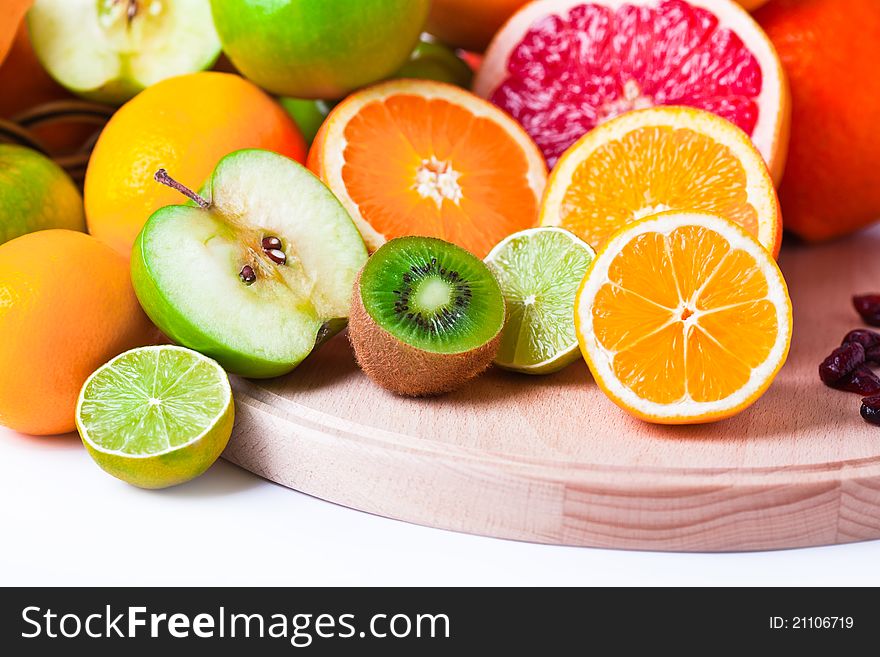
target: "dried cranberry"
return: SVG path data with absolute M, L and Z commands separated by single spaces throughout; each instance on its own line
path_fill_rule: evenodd
M 867 294 L 865 295 L 857 295 L 853 296 L 853 303 L 856 310 L 867 324 L 874 326 L 880 326 L 880 294 Z
M 857 368 L 851 373 L 843 377 L 831 385 L 836 389 L 849 392 L 853 392 L 865 396 L 871 396 L 880 394 L 880 379 L 869 367 L 862 365 Z
M 880 395 L 874 395 L 863 399 L 861 404 L 860 413 L 864 420 L 875 425 L 880 425 Z
M 819 377 L 825 384 L 833 387 L 836 382 L 855 371 L 861 365 L 865 362 L 865 349 L 860 343 L 852 342 L 836 348 L 819 366 Z
M 842 342 L 843 345 L 852 342 L 859 342 L 865 349 L 867 351 L 875 347 L 880 346 L 880 333 L 867 329 L 856 329 L 847 333 Z

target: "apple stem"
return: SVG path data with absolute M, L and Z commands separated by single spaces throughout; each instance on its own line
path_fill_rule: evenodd
M 212 205 L 208 201 L 198 194 L 172 178 L 168 174 L 164 168 L 160 168 L 154 175 L 154 180 L 175 190 L 187 197 L 199 205 L 202 209 L 208 209 Z

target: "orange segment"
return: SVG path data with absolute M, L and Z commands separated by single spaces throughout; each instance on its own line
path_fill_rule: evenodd
M 667 241 L 663 236 L 656 234 L 643 234 L 629 243 L 614 260 L 609 268 L 609 280 L 628 290 L 647 298 L 659 305 L 669 309 L 677 307 L 680 297 L 674 270 L 671 266 L 670 255 Z M 634 259 L 642 260 L 647 266 L 636 269 L 627 266 Z
M 546 179 L 546 169 L 536 146 L 518 125 L 497 108 L 459 88 L 430 81 L 400 80 L 378 85 L 354 94 L 334 109 L 317 136 L 309 158 L 309 166 L 331 187 L 352 215 L 371 248 L 376 249 L 384 240 L 405 235 L 431 236 L 451 241 L 482 257 L 506 235 L 536 225 L 539 199 Z
M 773 346 L 772 338 L 778 330 L 775 308 L 767 299 L 760 300 L 729 307 L 720 310 L 707 312 L 701 316 L 699 322 L 702 329 L 712 337 L 720 346 L 733 353 L 749 368 L 756 367 L 766 360 Z
M 745 134 L 731 123 L 706 111 L 680 107 L 657 107 L 625 114 L 592 130 L 563 155 L 549 180 L 541 211 L 541 223 L 570 229 L 598 249 L 620 228 L 643 217 L 670 210 L 707 213 L 732 221 L 754 236 L 776 256 L 781 238 L 781 221 L 772 180 L 762 157 Z
M 668 238 L 669 248 L 675 275 L 679 286 L 681 297 L 687 299 L 694 299 L 698 290 L 696 286 L 698 282 L 707 280 L 712 273 L 716 271 L 724 258 L 730 251 L 729 244 L 723 241 L 702 239 L 705 234 L 705 228 L 698 226 L 684 226 L 673 231 Z
M 731 221 L 707 214 L 666 212 L 629 224 L 609 240 L 597 256 L 582 285 L 576 303 L 575 318 L 580 347 L 597 383 L 619 406 L 646 420 L 667 423 L 701 422 L 725 418 L 749 406 L 767 389 L 786 358 L 791 334 L 791 309 L 785 283 L 773 259 L 753 237 Z
M 687 344 L 687 380 L 686 385 L 689 396 L 693 401 L 705 403 L 716 401 L 731 396 L 748 382 L 751 371 L 735 354 L 724 348 L 709 334 L 701 327 L 695 327 L 688 331 Z
M 682 399 L 686 393 L 685 381 L 688 371 L 686 367 L 684 341 L 681 327 L 676 324 L 671 324 L 665 328 L 645 338 L 626 350 L 616 352 L 613 361 L 613 370 L 620 381 L 639 396 L 657 404 L 672 404 Z
M 597 293 L 597 301 L 594 306 L 593 315 L 593 329 L 597 340 L 609 351 L 619 351 L 627 349 L 639 340 L 660 330 L 672 321 L 672 314 L 670 310 L 634 293 L 613 285 L 605 285 Z

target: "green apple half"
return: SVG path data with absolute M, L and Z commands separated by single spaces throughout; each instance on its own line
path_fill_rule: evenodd
M 213 24 L 209 0 L 36 0 L 28 15 L 28 27 L 35 52 L 45 68 L 59 83 L 80 96 L 101 102 L 121 104 L 143 89 L 163 79 L 210 68 L 219 56 L 220 44 Z
M 295 368 L 317 345 L 344 326 L 356 275 L 367 259 L 367 249 L 350 216 L 329 189 L 304 167 L 286 157 L 266 151 L 250 149 L 233 152 L 220 161 L 199 196 L 185 190 L 199 205 L 167 206 L 155 212 L 148 220 L 134 245 L 131 262 L 132 279 L 138 299 L 153 322 L 175 342 L 214 358 L 230 372 L 252 378 L 281 376 Z
M 226 54 L 241 73 L 265 89 L 276 94 L 298 98 L 339 99 L 355 89 L 389 77 L 405 63 L 417 42 L 430 7 L 431 0 L 264 0 L 211 0 L 215 24 Z

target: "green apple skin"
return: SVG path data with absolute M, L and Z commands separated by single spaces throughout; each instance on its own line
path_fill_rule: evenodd
M 82 196 L 68 175 L 54 162 L 37 151 L 25 147 L 8 144 L 0 144 L 0 244 L 28 233 L 48 229 L 66 229 L 84 232 L 86 228 Z
M 243 295 L 256 290 L 257 284 L 247 287 L 237 279 L 238 265 L 228 267 L 216 276 L 217 292 L 213 300 L 205 292 L 213 283 L 199 289 L 198 273 L 210 267 L 210 263 L 193 261 L 191 267 L 183 265 L 179 278 L 186 289 L 192 286 L 187 308 L 181 301 L 180 293 L 163 281 L 163 273 L 170 263 L 156 258 L 155 237 L 164 230 L 214 221 L 211 232 L 193 241 L 206 243 L 216 238 L 234 240 L 234 230 L 208 217 L 215 209 L 204 210 L 192 204 L 162 207 L 149 218 L 134 244 L 130 263 L 132 282 L 141 305 L 154 324 L 171 340 L 213 358 L 231 373 L 250 378 L 272 378 L 289 373 L 310 353 L 347 325 L 348 301 L 356 275 L 367 259 L 366 247 L 350 216 L 323 183 L 301 165 L 280 155 L 255 149 L 234 151 L 221 160 L 200 193 L 205 198 L 217 201 L 225 194 L 220 188 L 226 180 L 243 178 L 236 170 L 252 171 L 259 184 L 285 195 L 298 205 L 283 208 L 281 213 L 300 217 L 311 213 L 311 223 L 320 227 L 312 240 L 330 253 L 317 280 L 324 278 L 326 295 L 337 300 L 336 304 L 325 311 L 326 316 L 309 317 L 297 325 L 301 346 L 283 357 L 267 357 L 235 340 L 224 328 L 225 316 L 263 307 L 262 299 L 249 297 L 242 301 Z M 253 335 L 258 337 L 272 332 L 274 323 L 248 315 Z M 276 308 L 278 317 L 285 317 L 297 312 L 292 306 Z M 284 177 L 271 178 L 271 169 L 280 166 L 284 168 Z M 194 309 L 210 311 L 197 318 Z M 234 200 L 228 206 L 240 207 Z
M 239 71 L 260 86 L 275 94 L 297 98 L 338 99 L 355 89 L 390 77 L 406 62 L 418 41 L 430 7 L 430 0 L 238 0 L 211 0 L 213 17 L 224 51 Z
M 408 62 L 393 76 L 397 78 L 408 78 L 432 80 L 455 85 L 466 89 L 470 89 L 473 77 L 473 70 L 449 48 L 439 43 L 422 40 L 413 51 Z

